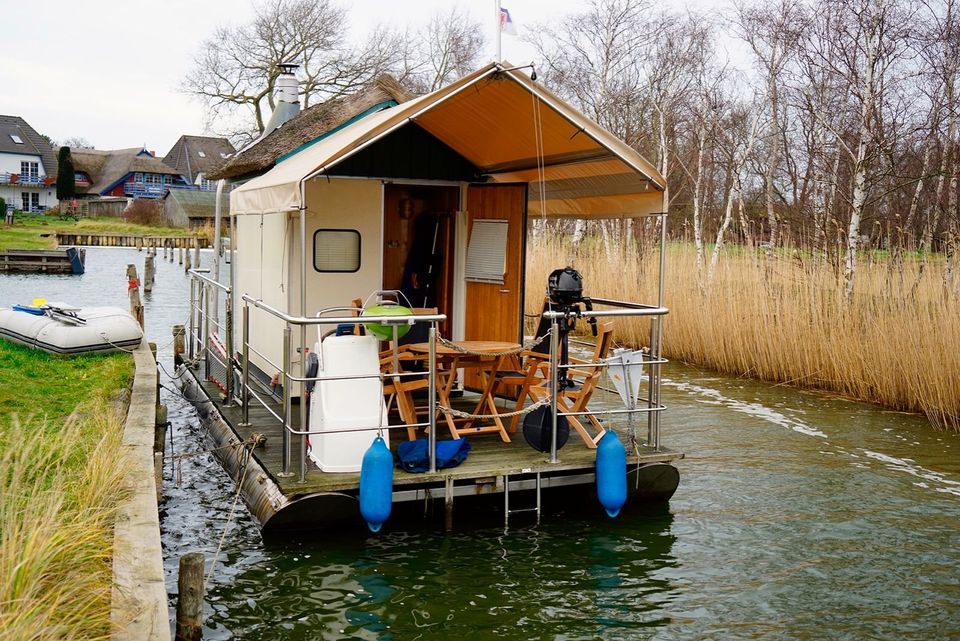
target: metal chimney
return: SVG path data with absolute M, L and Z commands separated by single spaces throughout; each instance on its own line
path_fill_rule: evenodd
M 261 139 L 300 113 L 298 90 L 299 86 L 295 73 L 299 65 L 294 63 L 280 63 L 281 72 L 276 81 L 275 88 L 275 107 L 272 115 L 261 136 Z

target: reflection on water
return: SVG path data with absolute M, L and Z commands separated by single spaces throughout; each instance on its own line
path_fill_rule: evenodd
M 675 364 L 666 371 L 664 444 L 685 451 L 680 488 L 667 508 L 630 513 L 613 520 L 578 509 L 547 516 L 539 527 L 518 523 L 505 532 L 497 523 L 459 520 L 457 531 L 446 535 L 432 526 L 360 536 L 317 535 L 313 540 L 264 545 L 253 518 L 242 508 L 227 528 L 234 488 L 208 453 L 166 468 L 162 532 L 170 596 L 174 598 L 178 556 L 195 549 L 206 554 L 208 566 L 225 531 L 224 546 L 212 576 L 205 608 L 205 639 L 632 639 L 865 639 L 960 639 L 960 535 L 960 468 L 958 436 L 933 431 L 923 419 L 819 394 L 728 378 Z M 132 250 L 90 249 L 85 277 L 0 277 L 0 305 L 38 296 L 89 304 L 127 304 L 123 268 L 128 261 L 142 265 L 142 255 Z M 167 344 L 171 325 L 186 318 L 186 283 L 180 267 L 160 262 L 157 288 L 146 304 L 149 337 Z M 173 424 L 173 452 L 201 451 L 206 447 L 191 407 L 170 391 L 162 392 Z M 160 355 L 169 370 L 169 349 Z

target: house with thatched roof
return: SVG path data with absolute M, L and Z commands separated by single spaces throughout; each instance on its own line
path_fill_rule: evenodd
M 189 183 L 204 188 L 210 188 L 208 177 L 211 171 L 233 157 L 236 150 L 227 138 L 202 136 L 182 135 L 171 149 L 164 157 L 163 162 L 170 167 L 177 170 L 187 179 Z
M 19 116 L 0 115 L 0 196 L 8 207 L 29 212 L 40 212 L 57 204 L 55 185 L 58 169 L 56 155 L 48 141 Z
M 77 176 L 77 196 L 83 198 L 93 198 L 104 196 L 160 199 L 171 187 L 185 187 L 189 184 L 180 172 L 157 159 L 151 151 L 141 147 L 114 150 L 72 149 L 71 154 Z
M 194 229 L 214 225 L 214 221 L 216 198 L 216 192 L 211 190 L 189 189 L 170 189 L 163 199 L 163 222 L 168 226 Z M 221 196 L 221 215 L 226 216 L 229 210 L 229 194 L 224 192 Z
M 340 129 L 377 111 L 396 106 L 412 97 L 397 81 L 388 75 L 381 75 L 366 88 L 354 94 L 340 97 L 309 107 L 244 148 L 205 175 L 208 180 L 226 179 L 238 181 L 258 175 L 268 170 L 277 163 L 322 140 Z

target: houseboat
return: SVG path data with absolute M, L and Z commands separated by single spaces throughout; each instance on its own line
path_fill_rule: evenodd
M 185 395 L 194 402 L 220 459 L 265 533 L 366 523 L 376 531 L 389 514 L 415 505 L 418 515 L 434 509 L 451 523 L 455 504 L 484 499 L 507 521 L 523 510 L 538 518 L 551 498 L 563 504 L 577 491 L 591 495 L 599 518 L 617 514 L 622 504 L 669 500 L 680 481 L 673 463 L 684 456 L 660 443 L 660 369 L 666 203 L 665 180 L 650 162 L 517 68 L 493 63 L 437 91 L 414 99 L 383 79 L 367 94 L 299 112 L 292 69 L 281 77 L 278 113 L 288 112 L 286 122 L 271 124 L 259 139 L 230 159 L 231 275 L 223 282 L 211 272 L 192 271 L 191 315 L 176 375 Z M 528 222 L 542 217 L 613 218 L 659 216 L 661 250 L 659 291 L 656 301 L 630 302 L 586 297 L 590 278 L 560 263 L 545 287 L 536 331 L 524 333 L 525 254 Z M 612 349 L 617 323 L 638 315 L 649 319 L 651 339 L 643 351 Z M 600 405 L 594 392 L 613 383 L 624 398 L 623 406 Z M 569 332 L 577 325 L 588 331 L 586 350 L 568 350 Z

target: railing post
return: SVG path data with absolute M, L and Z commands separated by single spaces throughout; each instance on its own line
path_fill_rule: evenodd
M 435 321 L 431 321 L 429 333 L 429 343 L 428 406 L 429 423 L 428 434 L 428 440 L 430 473 L 434 473 L 437 471 L 436 464 L 436 333 L 437 329 Z
M 188 356 L 191 363 L 195 357 L 195 316 L 194 318 L 195 309 L 196 281 L 190 276 L 190 294 L 189 311 Z
M 245 427 L 249 426 L 249 402 L 250 398 L 249 389 L 249 305 L 244 301 L 242 316 L 242 385 L 241 389 L 242 409 L 242 421 L 241 425 Z
M 202 353 L 204 356 L 205 378 L 210 380 L 210 360 L 209 356 L 210 352 L 211 335 L 210 328 L 210 313 L 209 306 L 210 296 L 208 291 L 209 285 L 201 280 L 200 288 L 201 296 L 200 307 L 203 326 L 203 342 Z
M 234 360 L 233 318 L 232 301 L 232 292 L 228 291 L 225 298 L 225 329 L 226 335 L 225 339 L 226 353 L 227 358 L 225 362 L 226 370 L 226 379 L 225 383 L 226 399 L 225 406 L 232 406 L 234 387 Z
M 306 381 L 302 380 L 300 384 L 300 431 L 305 432 L 309 430 L 307 423 L 307 414 Z M 300 378 L 305 379 L 307 370 L 306 326 L 300 324 Z M 300 458 L 299 483 L 305 482 L 305 478 L 307 466 L 307 434 L 300 434 Z
M 659 361 L 651 364 L 649 379 L 650 385 L 648 407 L 651 408 L 649 412 L 648 432 L 648 444 L 653 446 L 656 451 L 660 451 L 660 412 L 652 408 L 660 408 L 661 398 L 661 365 Z M 661 330 L 662 316 L 652 317 L 651 328 L 651 353 L 653 360 L 660 361 L 661 347 Z
M 289 471 L 291 454 L 290 429 L 291 400 L 290 389 L 288 378 L 290 370 L 290 346 L 291 330 L 289 324 L 286 324 L 283 331 L 283 339 L 282 372 L 281 381 L 283 393 L 283 427 L 282 440 L 283 456 L 281 476 L 286 477 L 292 476 Z
M 558 318 L 553 318 L 551 322 L 550 335 L 550 375 L 551 379 L 550 392 L 551 416 L 551 446 L 549 463 L 559 463 L 557 456 L 557 435 L 558 407 L 557 403 L 558 399 L 559 369 L 558 355 L 559 349 L 559 335 Z

